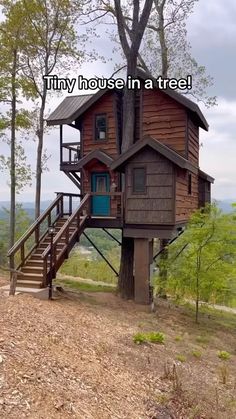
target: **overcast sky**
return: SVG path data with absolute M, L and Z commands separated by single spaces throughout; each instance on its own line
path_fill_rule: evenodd
M 210 109 L 201 108 L 210 126 L 209 133 L 200 129 L 200 142 L 204 144 L 200 151 L 200 168 L 216 178 L 213 188 L 213 198 L 218 199 L 236 199 L 236 92 L 236 85 L 235 81 L 236 73 L 236 0 L 206 0 L 200 0 L 188 22 L 188 28 L 189 40 L 192 46 L 193 55 L 199 64 L 206 66 L 208 73 L 214 77 L 214 85 L 208 93 L 218 96 L 218 106 Z M 42 199 L 54 199 L 54 191 L 75 191 L 72 182 L 68 180 L 64 174 L 59 171 L 59 129 L 52 129 L 45 139 L 45 145 L 51 157 L 48 163 L 50 171 L 43 175 L 42 188 Z M 104 76 L 110 76 L 114 66 L 111 62 L 104 64 L 97 62 L 83 65 L 75 75 L 81 74 L 85 77 Z M 0 201 L 9 200 L 9 189 L 6 183 L 6 178 L 1 175 L 0 188 Z M 99 52 L 110 51 L 111 47 L 107 38 L 98 39 L 95 44 Z M 34 201 L 34 192 L 33 187 L 24 190 L 18 199 L 22 201 Z M 34 167 L 35 146 L 34 142 L 27 142 L 27 152 L 31 163 Z M 64 95 L 52 99 L 48 106 L 48 111 L 54 109 L 61 101 Z M 65 140 L 76 140 L 76 131 L 69 127 Z M 73 94 L 79 94 L 75 89 Z

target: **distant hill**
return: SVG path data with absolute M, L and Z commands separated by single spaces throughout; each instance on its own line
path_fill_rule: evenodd
M 22 206 L 25 211 L 26 211 L 30 218 L 34 219 L 34 203 L 32 202 L 22 202 Z M 0 201 L 0 219 L 6 219 L 7 217 L 7 215 L 5 211 L 4 212 L 4 208 L 8 210 L 10 209 L 10 202 L 8 201 Z M 51 201 L 42 201 L 41 206 L 41 211 L 43 211 L 50 205 Z
M 214 200 L 212 201 L 216 201 L 219 207 L 224 213 L 228 213 L 232 211 L 232 203 L 236 202 L 236 198 L 235 200 L 228 200 L 230 199 L 222 200 Z M 23 202 L 22 205 L 23 209 L 27 212 L 30 218 L 34 219 L 34 203 L 32 202 Z M 10 209 L 10 202 L 8 201 L 0 201 L 0 219 L 7 219 L 6 214 L 3 208 Z M 44 211 L 51 203 L 52 202 L 48 200 L 46 201 L 42 201 L 41 206 L 41 210 Z
M 235 200 L 216 200 L 216 202 L 219 208 L 225 213 L 230 213 L 232 210 L 232 204 L 236 202 L 236 198 Z

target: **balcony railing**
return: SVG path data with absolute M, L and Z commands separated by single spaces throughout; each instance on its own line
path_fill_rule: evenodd
M 61 165 L 76 165 L 81 157 L 81 143 L 79 142 L 73 142 L 69 143 L 62 143 L 61 148 Z

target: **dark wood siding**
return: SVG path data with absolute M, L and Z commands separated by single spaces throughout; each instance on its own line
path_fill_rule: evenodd
M 127 163 L 126 172 L 126 186 L 125 215 L 125 222 L 132 224 L 170 224 L 174 222 L 174 174 L 173 164 L 155 151 L 148 148 L 137 154 Z M 136 167 L 145 167 L 147 183 L 146 194 L 134 194 L 132 188 L 132 170 Z
M 199 185 L 198 183 L 199 189 L 199 208 L 204 207 L 206 204 L 211 202 L 211 183 L 206 180 L 199 177 Z
M 191 162 L 197 166 L 199 165 L 199 128 L 188 116 L 188 158 L 190 162 Z
M 142 94 L 142 136 L 150 135 L 176 151 L 186 157 L 186 137 L 187 121 L 185 108 L 159 90 L 149 90 L 143 89 Z
M 192 173 L 191 174 L 192 185 L 191 186 L 191 195 L 188 194 L 188 177 L 189 173 L 185 170 L 176 167 L 176 222 L 184 222 L 188 220 L 193 211 L 198 208 L 198 176 Z
M 99 149 L 103 150 L 108 153 L 111 157 L 115 158 L 119 155 L 117 147 L 118 142 L 116 136 L 117 138 L 117 120 L 116 116 L 114 112 L 114 103 L 113 92 L 108 92 L 85 113 L 82 120 L 82 137 L 83 145 L 82 143 L 83 156 L 84 156 L 95 149 Z M 96 114 L 106 114 L 107 118 L 108 130 L 108 137 L 106 141 L 94 141 L 94 123 Z

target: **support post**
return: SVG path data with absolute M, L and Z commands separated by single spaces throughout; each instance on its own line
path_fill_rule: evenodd
M 135 276 L 134 274 L 135 302 L 142 304 L 150 304 L 150 261 L 151 259 L 150 255 L 150 251 L 152 247 L 148 238 L 134 238 L 134 266 Z

